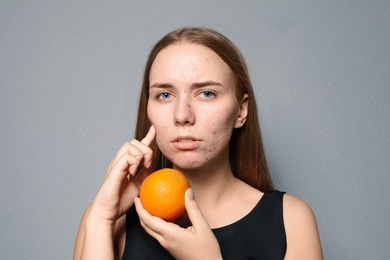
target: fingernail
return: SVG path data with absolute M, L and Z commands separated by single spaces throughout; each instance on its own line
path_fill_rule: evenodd
M 151 167 L 152 163 L 152 161 L 150 161 L 144 166 L 149 169 Z
M 195 199 L 193 190 L 190 188 L 188 190 L 187 188 L 186 194 L 187 192 L 187 196 L 190 200 L 194 200 Z

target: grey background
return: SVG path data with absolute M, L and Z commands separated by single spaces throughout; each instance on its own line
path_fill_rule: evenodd
M 133 137 L 138 94 L 146 56 L 154 43 L 167 32 L 184 25 L 213 27 L 232 39 L 242 51 L 247 60 L 256 91 L 267 154 L 277 188 L 306 200 L 316 212 L 325 259 L 388 259 L 390 252 L 390 194 L 389 190 L 390 120 L 390 1 L 191 1 L 43 1 L 1 0 L 0 5 L 0 112 L 0 172 L 0 259 L 71 259 L 74 240 L 83 210 L 93 199 L 100 185 L 109 162 L 122 144 Z

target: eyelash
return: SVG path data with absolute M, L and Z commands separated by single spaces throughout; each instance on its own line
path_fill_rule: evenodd
M 203 94 L 203 97 L 207 99 L 211 99 L 211 98 L 215 97 L 215 93 L 211 91 L 203 91 L 199 94 Z M 210 94 L 211 96 L 211 97 L 209 96 Z
M 214 92 L 210 91 L 201 91 L 197 96 L 203 95 L 202 97 L 206 99 L 210 99 L 215 97 L 217 95 Z M 157 95 L 157 99 L 161 100 L 165 100 L 170 98 L 172 95 L 171 93 L 167 92 L 163 92 L 158 94 Z
M 158 99 L 164 100 L 167 99 L 172 96 L 172 94 L 168 92 L 161 92 L 163 93 L 159 93 L 157 96 L 157 100 Z M 165 97 L 167 96 L 169 95 L 169 97 Z

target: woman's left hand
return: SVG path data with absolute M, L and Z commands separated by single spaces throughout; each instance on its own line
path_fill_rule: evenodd
M 153 237 L 176 259 L 190 259 L 192 260 L 199 259 L 203 260 L 208 259 L 222 259 L 219 245 L 217 240 L 202 213 L 194 197 L 192 189 L 187 189 L 185 197 L 185 204 L 188 216 L 192 224 L 193 225 L 187 228 L 183 228 L 174 223 L 165 221 L 160 218 L 150 215 L 143 207 L 138 196 L 135 200 L 135 206 L 141 222 L 141 224 L 147 233 Z

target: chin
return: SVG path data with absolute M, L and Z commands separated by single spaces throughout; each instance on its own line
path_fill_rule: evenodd
M 182 159 L 171 160 L 171 161 L 175 167 L 185 170 L 196 170 L 203 167 L 205 164 L 205 162 L 204 161 L 192 160 L 186 159 L 180 158 Z

